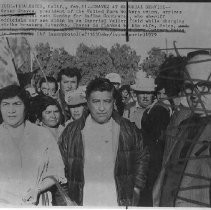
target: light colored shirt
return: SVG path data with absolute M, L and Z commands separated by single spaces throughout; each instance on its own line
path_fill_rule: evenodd
M 104 124 L 99 124 L 94 121 L 90 116 L 88 116 L 83 133 L 84 137 L 85 153 L 85 161 L 84 170 L 85 182 L 84 191 L 83 206 L 117 206 L 117 199 L 115 182 L 114 177 L 114 154 L 112 148 L 112 119 L 108 122 Z
M 64 166 L 60 152 L 58 147 L 54 138 L 49 131 L 45 128 L 36 125 L 26 121 L 23 136 L 19 145 L 15 141 L 15 140 L 11 135 L 7 127 L 4 123 L 0 125 L 0 193 L 0 207 L 9 205 L 10 206 L 17 206 L 24 205 L 22 199 L 29 189 L 35 187 L 47 176 L 52 175 L 56 177 L 59 181 L 65 182 L 66 180 L 64 174 Z
M 141 107 L 137 104 L 139 103 L 137 101 L 136 106 L 132 107 L 130 111 L 130 115 L 129 119 L 130 121 L 135 123 L 138 128 L 141 129 L 141 122 L 143 114 L 145 110 L 146 109 Z

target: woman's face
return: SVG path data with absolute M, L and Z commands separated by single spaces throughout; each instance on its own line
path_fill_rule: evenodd
M 80 105 L 73 107 L 70 108 L 71 115 L 73 119 L 74 120 L 78 119 L 82 116 L 84 108 L 84 107 L 83 103 L 82 105 Z
M 14 96 L 16 97 L 5 99 L 4 98 L 1 102 L 0 107 L 3 121 L 8 125 L 15 128 L 16 127 L 17 127 L 23 123 L 25 118 L 25 106 L 22 100 L 17 96 Z
M 42 123 L 47 126 L 50 127 L 57 127 L 60 123 L 61 115 L 57 106 L 55 105 L 49 105 L 42 113 Z

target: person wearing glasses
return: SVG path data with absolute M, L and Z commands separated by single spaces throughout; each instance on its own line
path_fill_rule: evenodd
M 53 77 L 47 76 L 46 79 L 44 77 L 40 79 L 39 83 L 39 87 L 38 90 L 40 94 L 49 96 L 53 98 L 55 98 L 55 95 L 58 89 L 58 84 L 55 78 Z M 47 78 L 47 82 L 46 80 Z
M 185 78 L 183 88 L 183 93 L 186 95 L 192 110 L 192 114 L 186 119 L 179 124 L 179 131 L 175 137 L 175 140 L 168 154 L 157 182 L 154 187 L 153 197 L 154 201 L 154 206 L 169 207 L 211 207 L 211 198 L 210 194 L 211 188 L 210 182 L 211 178 L 211 118 L 211 82 L 210 78 L 211 72 L 211 54 L 198 51 L 191 54 L 192 56 L 189 55 L 189 59 L 184 69 L 184 76 Z

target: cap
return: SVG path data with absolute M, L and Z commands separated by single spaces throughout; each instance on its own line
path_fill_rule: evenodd
M 87 102 L 86 99 L 84 92 L 79 89 L 76 90 L 68 92 L 65 96 L 65 100 L 68 105 L 71 106 L 75 106 L 81 104 L 85 104 Z
M 119 74 L 115 73 L 110 73 L 106 75 L 105 78 L 109 80 L 111 81 L 109 82 L 116 83 L 120 83 L 121 85 L 121 78 Z
M 138 71 L 136 74 L 135 82 L 136 83 L 130 86 L 134 91 L 139 91 L 154 92 L 156 87 L 155 82 L 154 84 L 154 80 L 151 76 L 147 77 L 146 73 L 142 71 Z

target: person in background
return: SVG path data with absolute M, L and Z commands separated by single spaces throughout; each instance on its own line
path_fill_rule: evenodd
M 37 109 L 37 107 L 39 107 L 41 100 L 43 96 L 48 96 L 54 98 L 56 97 L 56 93 L 58 89 L 58 85 L 56 79 L 52 77 L 47 76 L 46 78 L 42 77 L 38 83 L 36 96 L 30 98 L 30 109 L 31 109 L 29 113 L 30 113 L 29 120 L 34 123 L 37 121 L 37 118 L 35 114 Z
M 211 126 L 210 122 L 211 100 L 211 84 L 210 80 L 211 68 L 211 57 L 208 52 L 207 54 L 197 52 L 190 58 L 185 66 L 184 73 L 185 80 L 184 81 L 183 91 L 187 95 L 194 105 L 194 113 L 181 122 L 179 126 L 179 130 L 174 140 L 174 144 L 172 145 L 157 181 L 154 187 L 153 198 L 154 206 L 179 207 L 210 207 L 211 200 L 210 196 L 211 162 L 210 148 Z M 193 106 L 189 109 L 193 110 Z
M 42 95 L 52 96 L 50 97 L 54 98 L 56 97 L 56 93 L 58 90 L 58 84 L 55 78 L 53 77 L 51 77 L 47 76 L 46 79 L 43 77 L 41 78 L 39 82 L 38 93 Z M 47 78 L 47 82 L 46 80 Z
M 49 96 L 41 96 L 35 114 L 36 114 L 37 122 L 38 125 L 45 127 L 52 133 L 57 143 L 58 139 L 64 128 L 64 117 L 62 113 L 62 110 L 57 100 Z
M 82 115 L 84 111 L 85 108 L 86 110 L 86 105 L 87 101 L 86 100 L 85 93 L 81 90 L 78 88 L 77 90 L 70 92 L 65 96 L 65 100 L 68 105 L 71 115 L 71 119 L 66 122 L 65 125 L 67 125 L 71 122 L 80 118 Z
M 134 122 L 139 129 L 141 129 L 141 120 L 144 112 L 146 108 L 150 106 L 153 102 L 155 98 L 155 89 L 156 85 L 154 83 L 154 79 L 149 76 L 150 77 L 147 77 L 145 72 L 141 71 L 138 71 L 136 75 L 135 82 L 135 84 L 131 85 L 131 89 L 136 93 L 137 99 L 137 103 L 129 110 L 127 118 L 132 122 Z
M 63 157 L 68 184 L 69 197 L 79 205 L 90 206 L 113 206 L 138 206 L 139 195 L 144 187 L 146 180 L 146 173 L 148 166 L 149 155 L 147 148 L 144 148 L 142 138 L 135 125 L 119 115 L 114 109 L 115 93 L 115 88 L 110 81 L 104 78 L 96 78 L 89 83 L 86 90 L 86 94 L 88 110 L 85 111 L 80 119 L 74 121 L 68 125 L 63 132 L 58 143 Z
M 71 117 L 68 107 L 68 106 L 65 101 L 65 94 L 67 94 L 69 92 L 77 89 L 79 85 L 79 83 L 81 79 L 81 74 L 79 69 L 67 67 L 68 68 L 61 69 L 58 75 L 57 81 L 59 82 L 59 90 L 57 94 L 57 99 L 62 109 L 64 117 L 65 117 L 65 121 L 69 120 Z
M 31 98 L 34 98 L 39 94 L 35 91 L 37 90 L 33 87 L 30 86 L 32 85 L 27 85 L 24 89 L 29 93 Z
M 161 97 L 160 99 L 156 99 L 154 103 L 145 109 L 141 121 L 141 130 L 143 138 L 144 145 L 146 145 L 149 149 L 150 155 L 149 168 L 147 176 L 147 180 L 145 188 L 140 196 L 140 206 L 153 206 L 152 192 L 154 184 L 159 174 L 161 169 L 165 144 L 164 135 L 167 127 L 170 121 L 171 115 L 171 110 L 168 105 L 163 102 Z M 155 95 L 161 95 L 157 91 L 159 87 L 156 87 Z
M 59 149 L 54 138 L 48 130 L 31 123 L 27 120 L 28 114 L 29 100 L 28 95 L 25 90 L 16 85 L 10 85 L 0 90 L 0 113 L 4 122 L 0 126 L 0 174 L 0 206 L 10 206 L 17 207 L 31 205 L 51 205 L 49 202 L 49 193 L 48 191 L 56 182 L 48 176 L 53 176 L 60 182 L 66 182 L 64 174 L 64 166 Z
M 119 90 L 121 86 L 121 76 L 119 74 L 115 73 L 110 73 L 105 76 L 106 80 L 107 79 L 113 84 L 115 88 L 115 92 L 116 96 L 115 97 L 116 99 L 115 104 L 115 108 L 119 113 L 122 117 L 124 110 L 124 103 L 122 101 L 122 97 Z
M 166 58 L 166 59 L 159 69 L 159 73 L 155 80 L 155 82 L 159 91 L 163 91 L 165 93 L 159 100 L 163 105 L 168 107 L 171 113 L 171 118 L 166 130 L 164 138 L 165 146 L 163 157 L 163 163 L 165 161 L 171 148 L 175 141 L 176 136 L 179 131 L 179 124 L 184 120 L 188 118 L 191 114 L 191 110 L 188 105 L 186 97 L 183 93 L 184 79 L 185 74 L 184 73 L 184 68 L 187 61 L 186 57 L 179 57 L 171 56 Z
M 121 76 L 119 74 L 115 73 L 110 73 L 106 75 L 105 78 L 109 80 L 114 86 L 116 89 L 117 90 L 119 90 L 121 86 Z
M 155 80 L 157 96 L 157 102 L 155 103 L 144 112 L 142 119 L 142 133 L 145 145 L 148 145 L 150 152 L 150 160 L 147 183 L 142 197 L 141 195 L 141 206 L 153 206 L 152 195 L 153 187 L 158 176 L 161 170 L 162 164 L 171 148 L 172 143 L 175 141 L 175 136 L 179 129 L 178 127 L 180 122 L 188 117 L 190 113 L 190 109 L 181 104 L 181 97 L 184 80 L 184 66 L 186 61 L 186 57 L 177 57 L 171 56 L 166 58 L 163 64 L 159 67 L 159 72 Z
M 131 94 L 130 86 L 128 85 L 123 85 L 122 87 L 121 85 L 120 92 L 122 96 L 122 101 L 124 105 L 124 110 L 123 117 L 127 118 L 129 118 L 127 117 L 131 115 L 129 113 L 131 108 L 135 106 L 136 103 L 133 98 Z

